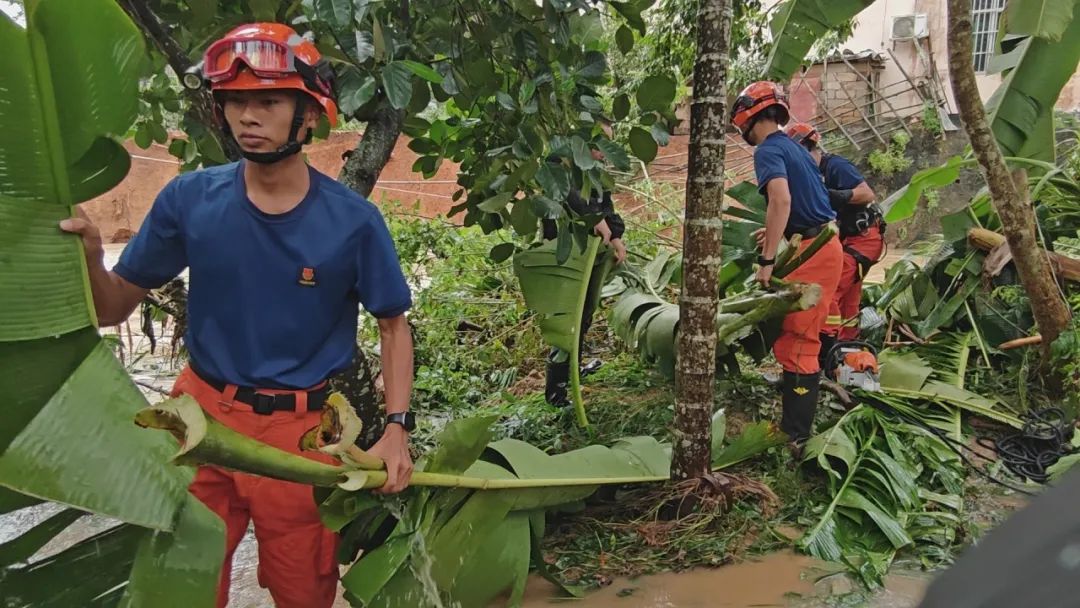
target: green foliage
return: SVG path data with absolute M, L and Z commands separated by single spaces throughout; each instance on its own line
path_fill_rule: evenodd
M 72 215 L 72 207 L 114 187 L 130 168 L 130 157 L 114 136 L 127 131 L 137 112 L 138 78 L 143 69 L 142 38 L 117 5 L 107 0 L 39 0 L 26 3 L 26 29 L 0 15 L 0 104 L 6 108 L 0 123 L 6 135 L 0 145 L 0 251 L 8 269 L 0 279 L 0 306 L 6 313 L 0 332 L 0 388 L 7 398 L 6 420 L 0 433 L 0 481 L 9 509 L 50 500 L 129 522 L 50 557 L 26 563 L 36 550 L 64 530 L 78 515 L 69 511 L 3 546 L 0 576 L 4 581 L 0 603 L 15 605 L 89 605 L 96 597 L 138 605 L 187 606 L 212 603 L 223 553 L 221 521 L 186 491 L 192 473 L 164 464 L 175 445 L 170 438 L 139 433 L 130 417 L 147 403 L 96 331 L 82 247 L 75 236 L 62 233 L 56 223 Z M 17 493 L 35 497 L 28 501 L 10 498 Z
M 604 23 L 618 33 L 623 48 L 632 44 L 635 30 L 644 34 L 643 12 L 652 2 L 593 4 L 584 0 L 539 4 L 468 0 L 451 11 L 431 0 L 403 3 L 373 3 L 342 0 L 291 0 L 272 10 L 276 18 L 311 36 L 336 71 L 340 108 L 347 122 L 369 122 L 381 106 L 405 111 L 403 132 L 413 139 L 412 148 L 421 155 L 413 169 L 431 178 L 445 159 L 458 163 L 462 199 L 451 213 L 464 213 L 464 223 L 490 232 L 511 225 L 516 228 L 529 225 L 528 219 L 558 214 L 567 194 L 541 181 L 540 161 L 553 156 L 566 176 L 560 183 L 582 192 L 612 186 L 612 177 L 588 153 L 599 148 L 619 170 L 628 170 L 627 141 L 612 141 L 598 124 L 611 119 L 605 110 L 611 99 L 644 99 L 645 105 L 616 117 L 616 133 L 645 132 L 655 141 L 650 147 L 636 135 L 631 152 L 650 160 L 675 126 L 673 84 L 666 69 L 643 73 L 642 80 L 631 83 L 610 79 Z M 196 56 L 226 28 L 271 13 L 272 5 L 244 0 L 219 0 L 192 11 L 180 0 L 153 0 L 148 7 L 171 27 L 170 37 L 189 56 Z M 185 168 L 218 161 L 218 151 L 209 149 L 204 128 L 190 121 L 175 80 L 154 76 L 154 93 L 147 92 L 143 119 L 135 132 L 141 144 L 153 140 L 167 116 L 157 106 L 186 115 L 181 125 L 190 137 L 172 142 L 170 151 L 185 161 Z M 498 195 L 529 202 L 515 208 L 517 215 L 481 204 Z M 571 150 L 570 141 L 581 141 L 577 155 Z
M 873 0 L 786 0 L 776 8 L 770 23 L 773 42 L 765 73 L 771 79 L 786 83 L 804 62 L 810 50 L 819 39 L 832 30 L 850 28 L 850 21 L 862 10 L 872 4 Z
M 904 171 L 911 166 L 913 160 L 905 156 L 906 147 L 910 140 L 910 136 L 906 132 L 898 131 L 892 135 L 889 145 L 884 149 L 880 149 L 872 151 L 867 159 L 872 170 L 880 176 L 887 177 Z
M 934 136 L 939 138 L 944 135 L 944 128 L 942 124 L 937 105 L 929 101 L 924 103 L 921 115 L 921 125 L 926 131 Z
M 867 405 L 860 405 L 848 412 L 829 429 L 811 439 L 806 446 L 806 460 L 816 463 L 826 474 L 831 500 L 814 524 L 798 542 L 800 548 L 819 558 L 842 562 L 869 586 L 879 586 L 898 550 L 913 546 L 936 553 L 946 551 L 956 541 L 956 531 L 961 525 L 960 513 L 963 476 L 959 457 L 937 436 L 914 424 L 891 417 Z
M 1072 0 L 1015 0 L 1010 3 L 1009 17 L 1003 21 L 1005 34 L 1009 35 L 1002 43 L 1002 55 L 996 57 L 991 67 L 1006 73 L 1003 82 L 987 102 L 991 127 L 1004 155 L 1052 161 L 1054 157 L 1054 134 L 1053 123 L 1055 103 L 1063 87 L 1076 70 L 1080 57 L 1080 19 L 1076 19 Z M 1042 5 L 1040 9 L 1032 9 L 1033 5 Z
M 406 274 L 417 287 L 409 317 L 414 339 L 415 379 L 412 406 L 421 412 L 445 412 L 466 411 L 503 390 L 535 368 L 544 348 L 539 329 L 524 302 L 509 262 L 493 264 L 488 255 L 490 250 L 505 243 L 499 235 L 484 235 L 479 228 L 460 228 L 443 221 L 418 219 L 406 209 L 387 207 L 384 212 Z M 366 317 L 361 339 L 368 344 L 376 343 L 378 336 L 374 322 Z
M 597 301 L 613 262 L 612 256 L 606 250 L 599 256 L 600 238 L 586 235 L 586 244 L 582 251 L 570 244 L 576 238 L 567 230 L 563 230 L 557 239 L 540 244 L 520 252 L 514 256 L 514 270 L 521 284 L 522 292 L 529 307 L 539 315 L 538 322 L 546 342 L 567 354 L 570 367 L 570 392 L 580 426 L 588 426 L 581 395 L 579 378 L 582 317 L 587 300 Z M 564 250 L 563 243 L 569 244 Z
M 628 52 L 619 41 L 619 30 L 613 34 L 620 53 L 611 55 L 613 71 L 617 78 L 632 86 L 640 82 L 651 74 L 674 74 L 682 98 L 689 90 L 682 85 L 692 77 L 695 56 L 699 0 L 661 0 L 646 16 L 648 27 Z M 736 91 L 753 81 L 761 78 L 766 42 L 766 12 L 760 0 L 733 3 L 732 40 L 739 42 L 732 56 L 728 74 L 728 87 Z

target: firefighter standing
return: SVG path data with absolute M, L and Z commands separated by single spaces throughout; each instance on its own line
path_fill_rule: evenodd
M 768 289 L 781 238 L 802 234 L 802 250 L 836 218 L 816 164 L 805 148 L 792 141 L 780 128 L 790 120 L 786 100 L 776 83 L 761 81 L 750 85 L 737 97 L 732 110 L 732 122 L 749 144 L 755 146 L 754 163 L 759 189 L 768 199 L 765 226 L 758 236 L 762 251 L 756 278 Z M 822 298 L 814 308 L 789 314 L 783 319 L 781 335 L 774 344 L 774 354 L 784 371 L 781 385 L 783 414 L 780 428 L 792 439 L 794 452 L 798 454 L 804 441 L 810 436 L 818 399 L 820 377 L 819 352 L 821 345 L 820 336 L 839 278 L 843 254 L 839 240 L 833 237 L 808 260 L 786 278 L 794 282 L 818 283 L 822 290 Z
M 330 71 L 313 44 L 285 25 L 262 23 L 238 27 L 208 48 L 203 64 L 220 120 L 238 143 L 246 160 L 180 175 L 163 188 L 135 238 L 128 244 L 113 271 L 105 270 L 100 232 L 83 217 L 64 220 L 60 228 L 83 236 L 95 307 L 102 326 L 122 322 L 149 291 L 190 269 L 189 322 L 185 339 L 191 361 L 176 381 L 172 395 L 188 394 L 200 403 L 207 415 L 230 428 L 282 450 L 327 462 L 326 455 L 298 451 L 302 432 L 318 424 L 330 376 L 347 368 L 355 355 L 359 305 L 377 318 L 380 331 L 388 424 L 372 451 L 387 463 L 387 481 L 381 492 L 398 492 L 407 485 L 413 468 L 407 447 L 414 420 L 407 411 L 412 381 L 412 344 L 405 313 L 412 301 L 389 232 L 377 208 L 349 189 L 308 166 L 299 152 L 323 113 L 333 126 L 337 116 Z M 322 525 L 310 486 L 200 465 L 189 490 L 225 521 L 226 549 L 216 606 L 227 605 L 232 556 L 252 521 L 259 550 L 258 578 L 279 608 L 331 608 L 337 591 L 336 535 Z
M 841 277 L 830 311 L 830 321 L 822 335 L 822 362 L 829 350 L 836 341 L 849 341 L 858 339 L 858 323 L 863 280 L 870 267 L 879 261 L 883 253 L 885 224 L 880 209 L 873 203 L 875 194 L 856 167 L 847 158 L 825 152 L 820 148 L 820 135 L 812 125 L 796 122 L 785 130 L 791 139 L 805 147 L 817 163 L 827 190 L 832 208 L 836 211 L 844 257 Z

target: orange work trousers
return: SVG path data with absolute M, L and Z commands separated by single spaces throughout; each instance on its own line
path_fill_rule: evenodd
M 200 466 L 189 491 L 223 519 L 226 529 L 226 552 L 217 595 L 217 608 L 227 606 L 234 552 L 247 530 L 249 522 L 253 522 L 258 548 L 258 580 L 261 587 L 268 588 L 277 608 L 330 608 L 334 602 L 338 583 L 338 572 L 335 559 L 337 536 L 321 524 L 311 486 L 230 471 L 212 466 Z M 186 368 L 177 379 L 171 395 L 188 394 L 197 400 L 207 414 L 229 428 L 277 448 L 315 460 L 332 463 L 330 456 L 298 450 L 298 441 L 303 432 L 319 423 L 319 411 L 282 411 L 266 415 L 255 414 L 250 405 L 232 399 L 235 386 L 219 392 L 196 375 L 190 368 Z M 288 392 L 267 390 L 262 392 L 271 393 Z
M 801 374 L 813 374 L 820 371 L 818 357 L 821 346 L 820 334 L 826 326 L 826 322 L 840 278 L 843 253 L 839 238 L 835 236 L 797 269 L 785 277 L 785 281 L 820 284 L 822 291 L 821 298 L 817 305 L 809 309 L 789 314 L 784 317 L 781 334 L 774 344 L 773 351 L 777 360 L 785 371 Z M 805 239 L 799 248 L 800 252 L 810 245 L 814 239 Z
M 829 318 L 832 322 L 826 332 L 843 341 L 857 340 L 859 333 L 859 316 L 864 275 L 853 255 L 845 250 L 850 248 L 871 260 L 878 261 L 883 253 L 884 244 L 879 225 L 874 225 L 862 234 L 844 237 L 842 241 L 843 252 L 843 265 L 840 280 L 829 313 Z

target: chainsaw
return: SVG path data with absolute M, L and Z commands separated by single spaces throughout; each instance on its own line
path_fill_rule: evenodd
M 825 359 L 825 364 L 826 375 L 842 387 L 855 388 L 879 393 L 881 389 L 876 349 L 868 343 L 859 341 L 838 341 L 830 350 Z

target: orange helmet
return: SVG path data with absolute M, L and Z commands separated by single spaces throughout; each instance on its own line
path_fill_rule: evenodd
M 330 125 L 335 127 L 337 120 L 337 110 L 333 88 L 333 72 L 312 42 L 302 37 L 291 27 L 276 23 L 254 23 L 236 27 L 208 48 L 203 59 L 203 76 L 209 83 L 212 91 L 229 90 L 294 89 L 306 93 L 317 101 L 327 115 Z
M 815 127 L 807 123 L 794 123 L 785 128 L 785 133 L 794 141 L 808 148 L 814 147 L 807 144 L 812 144 L 815 146 L 820 142 L 820 135 Z
M 736 99 L 731 112 L 731 120 L 734 126 L 738 129 L 745 139 L 762 111 L 771 106 L 779 106 L 783 111 L 778 122 L 781 126 L 787 123 L 789 117 L 787 100 L 778 84 L 768 81 L 759 81 L 751 84 L 744 89 Z

